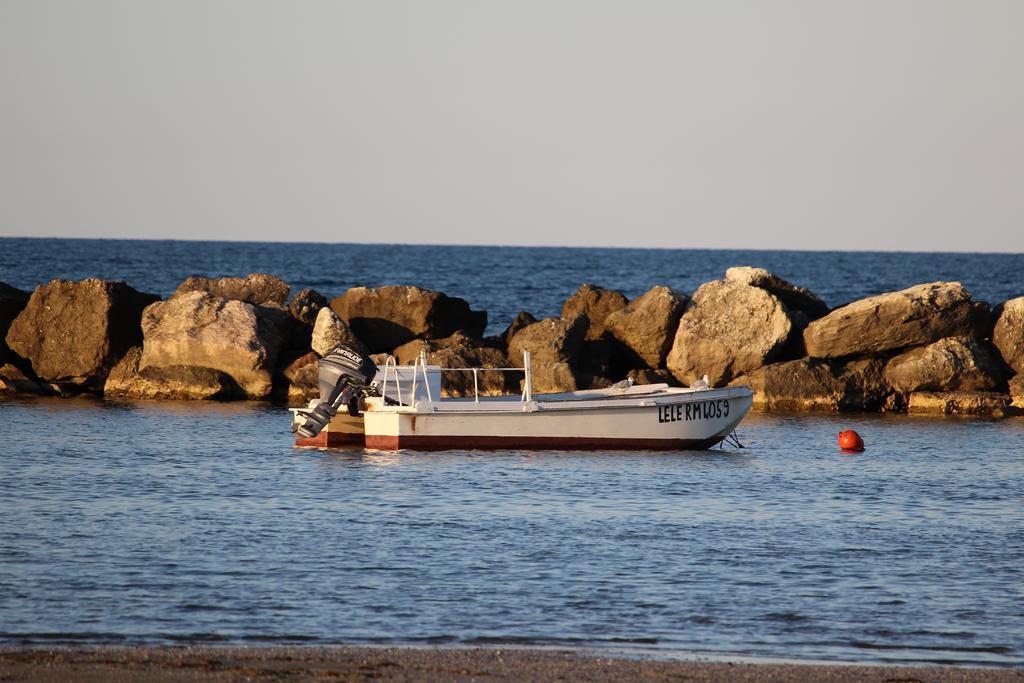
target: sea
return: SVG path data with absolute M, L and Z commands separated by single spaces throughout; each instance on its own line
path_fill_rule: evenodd
M 295 449 L 285 406 L 255 402 L 155 402 L 9 397 L 0 399 L 0 644 L 336 644 L 567 648 L 623 657 L 793 660 L 1024 667 L 1024 418 L 996 420 L 863 414 L 750 414 L 738 428 L 739 443 L 705 452 L 407 451 Z M 924 282 L 955 279 L 992 306 L 1024 294 L 1024 254 L 671 250 L 37 239 L 0 239 L 0 281 L 27 290 L 56 277 L 123 279 L 137 289 L 167 296 L 189 275 L 234 276 L 263 271 L 334 297 L 353 285 L 412 284 L 458 296 L 489 315 L 489 332 L 499 333 L 519 310 L 556 316 L 565 298 L 587 281 L 635 297 L 657 284 L 689 293 L 734 265 L 761 266 L 820 295 L 830 306 Z M 839 452 L 835 433 L 856 428 L 867 444 L 861 455 Z

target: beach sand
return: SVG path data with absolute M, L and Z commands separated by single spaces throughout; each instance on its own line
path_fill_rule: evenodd
M 841 683 L 866 681 L 892 683 L 942 683 L 986 681 L 1024 683 L 1024 669 L 1009 669 L 904 667 L 827 664 L 672 661 L 608 657 L 585 651 L 473 648 L 287 647 L 200 647 L 0 648 L 0 681 L 64 682 L 135 681 L 158 683 L 173 681 L 221 682 L 226 681 L 578 681 L 806 682 Z

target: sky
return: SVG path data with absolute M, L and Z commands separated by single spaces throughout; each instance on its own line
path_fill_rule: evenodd
M 441 244 L 1024 252 L 1024 3 L 1019 0 L 632 0 L 456 1 L 0 0 L 0 235 Z

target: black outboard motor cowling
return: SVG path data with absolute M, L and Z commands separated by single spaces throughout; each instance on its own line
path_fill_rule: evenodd
M 338 345 L 319 361 L 318 381 L 320 392 L 319 402 L 310 412 L 301 414 L 305 421 L 296 430 L 297 434 L 304 438 L 313 438 L 322 431 L 342 406 L 359 397 L 369 395 L 374 391 L 371 384 L 377 372 L 377 367 L 371 359 L 347 346 Z

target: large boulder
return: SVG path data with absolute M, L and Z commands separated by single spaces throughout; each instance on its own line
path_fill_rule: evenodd
M 1007 394 L 992 392 L 975 392 L 967 391 L 945 392 L 928 392 L 923 391 L 910 393 L 908 412 L 912 414 L 930 414 L 963 415 L 983 417 L 1004 417 L 1019 412 L 1010 405 L 1011 399 Z
M 652 369 L 663 368 L 668 354 L 672 347 L 679 322 L 689 300 L 687 296 L 667 286 L 656 286 L 623 308 L 608 315 L 604 324 L 611 335 L 634 354 L 643 366 Z
M 992 341 L 1000 353 L 1006 364 L 1017 373 L 1024 373 L 1024 297 L 1019 297 L 1006 302 L 997 307 L 995 312 L 997 316 L 992 335 Z
M 936 282 L 915 286 L 901 291 L 883 294 L 848 304 L 809 324 L 803 334 L 808 356 L 828 358 L 875 353 L 931 343 L 945 337 L 956 336 L 973 336 L 978 325 L 979 307 L 975 305 L 966 289 L 959 282 Z
M 272 373 L 283 339 L 277 327 L 258 314 L 257 307 L 239 300 L 229 300 L 200 291 L 177 294 L 167 301 L 154 304 L 146 309 L 142 321 L 144 342 L 139 368 L 182 366 L 203 367 L 222 371 L 236 382 L 245 397 L 259 399 L 269 397 L 272 386 Z
M 846 384 L 833 364 L 816 359 L 805 358 L 798 360 L 769 364 L 735 380 L 730 384 L 748 386 L 754 393 L 752 408 L 756 410 L 783 411 L 840 411 L 846 396 Z
M 435 339 L 448 337 L 459 329 L 474 337 L 480 338 L 487 325 L 487 312 L 472 311 L 465 300 L 413 286 L 392 285 L 377 288 L 355 287 L 331 301 L 330 306 L 340 318 L 348 324 L 357 337 L 363 341 L 372 352 L 388 352 L 415 338 Z
M 277 276 L 255 272 L 245 277 L 232 277 L 214 278 L 195 276 L 189 278 L 176 288 L 174 296 L 197 291 L 208 293 L 215 297 L 241 301 L 255 305 L 275 304 L 284 307 L 291 287 Z
M 771 293 L 781 300 L 788 310 L 793 327 L 786 345 L 780 354 L 780 358 L 791 359 L 801 358 L 807 355 L 803 340 L 803 332 L 811 321 L 821 318 L 829 312 L 829 308 L 816 294 L 805 288 L 795 285 L 763 268 L 744 266 L 727 269 L 725 276 L 726 281 L 758 287 Z
M 680 321 L 671 350 L 665 360 L 668 368 L 683 385 L 691 384 L 706 374 L 712 386 L 722 384 L 771 362 L 778 357 L 792 331 L 792 323 L 787 310 L 778 298 L 764 289 L 722 280 L 705 283 L 695 293 Z
M 885 361 L 870 358 L 858 359 L 846 364 L 824 359 L 804 358 L 797 360 L 769 364 L 735 380 L 730 384 L 734 386 L 747 385 L 754 391 L 752 409 L 774 411 L 824 411 L 877 410 L 886 406 L 890 393 L 881 376 Z
M 140 319 L 144 308 L 158 299 L 155 295 L 141 293 L 123 282 L 87 279 L 79 282 L 55 280 L 38 287 L 8 330 L 6 340 L 13 351 L 30 362 L 33 372 L 41 378 L 57 383 L 65 389 L 100 390 L 110 370 L 129 348 L 141 342 Z
M 584 344 L 589 323 L 587 316 L 581 314 L 571 319 L 557 318 L 547 318 L 526 327 L 517 332 L 509 344 L 508 356 L 510 365 L 521 368 L 524 364 L 524 352 L 529 351 L 531 355 L 532 390 L 537 393 L 553 393 L 578 390 L 582 378 L 585 386 L 589 386 L 594 378 L 583 378 L 577 371 L 577 362 Z
M 914 348 L 892 358 L 886 366 L 884 373 L 886 381 L 896 390 L 905 393 L 920 391 L 992 391 L 1004 385 L 1001 367 L 994 354 L 987 346 L 971 337 L 953 337 L 943 339 L 923 347 Z
M 242 277 L 213 278 L 198 276 L 190 277 L 177 288 L 171 299 L 192 292 L 205 292 L 215 297 L 243 302 L 253 305 L 263 323 L 275 326 L 282 339 L 282 357 L 289 360 L 309 350 L 312 325 L 307 319 L 316 314 L 311 310 L 316 307 L 317 298 L 326 303 L 326 299 L 313 290 L 302 290 L 291 304 L 286 304 L 291 286 L 278 277 L 262 273 L 255 273 Z
M 729 268 L 725 274 L 725 279 L 733 283 L 757 287 L 764 289 L 777 297 L 792 311 L 801 311 L 811 320 L 819 318 L 829 313 L 829 308 L 816 294 L 805 288 L 797 286 L 762 268 L 743 266 Z
M 563 303 L 561 318 L 568 320 L 585 314 L 589 321 L 586 339 L 591 340 L 601 339 L 605 332 L 605 320 L 609 315 L 626 307 L 628 300 L 622 293 L 604 288 L 589 283 L 584 284 Z
M 587 332 L 589 321 L 585 315 L 580 315 L 570 319 L 560 318 L 547 318 L 522 328 L 512 338 L 509 344 L 508 357 L 513 366 L 519 367 L 523 365 L 524 351 L 530 351 L 532 363 L 555 362 L 574 364 Z
M 235 392 L 235 383 L 225 374 L 212 368 L 188 366 L 151 367 L 139 369 L 142 352 L 141 347 L 133 347 L 111 371 L 104 386 L 104 397 L 157 400 L 200 400 L 230 398 Z
M 311 341 L 311 349 L 322 357 L 327 355 L 336 345 L 343 344 L 350 347 L 363 354 L 368 353 L 368 349 L 355 335 L 347 324 L 335 314 L 331 308 L 323 307 L 318 312 L 312 334 Z
M 0 282 L 0 364 L 11 359 L 11 352 L 5 341 L 6 336 L 11 324 L 26 306 L 30 297 L 29 293 Z

